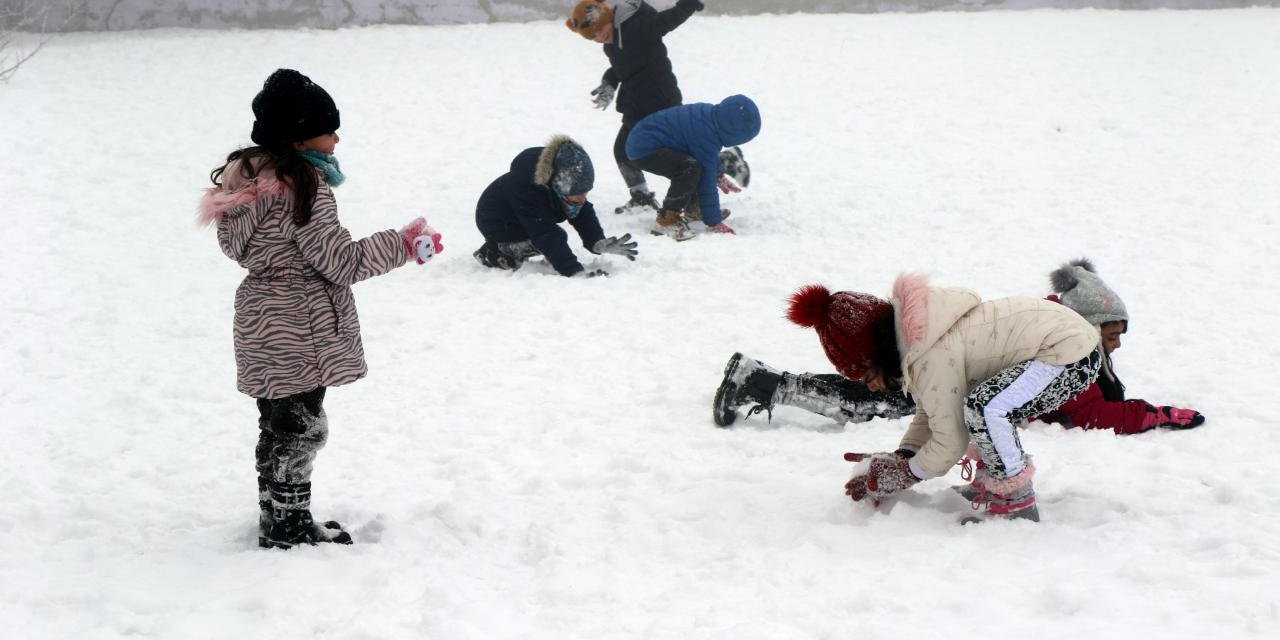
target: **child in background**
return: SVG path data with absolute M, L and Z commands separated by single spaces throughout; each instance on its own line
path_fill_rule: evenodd
M 635 260 L 637 244 L 628 233 L 620 237 L 605 237 L 593 205 L 586 197 L 594 183 L 593 163 L 584 148 L 568 136 L 556 135 L 544 146 L 525 149 L 512 160 L 508 171 L 494 180 L 482 193 L 476 205 L 476 224 L 484 239 L 483 245 L 472 254 L 485 267 L 517 270 L 531 257 L 542 255 L 561 275 L 589 277 L 608 274 L 600 269 L 587 272 L 569 247 L 567 234 L 558 224 L 567 221 L 576 231 L 586 248 L 596 254 L 611 253 Z
M 747 96 L 733 95 L 716 104 L 698 103 L 668 108 L 651 115 L 637 123 L 626 143 L 626 154 L 642 169 L 669 178 L 670 185 L 653 228 L 655 235 L 667 235 L 680 242 L 694 236 L 688 225 L 689 221 L 701 221 L 711 232 L 733 234 L 734 230 L 723 222 L 726 212 L 720 208 L 718 190 L 730 190 L 726 179 L 719 173 L 722 148 L 743 144 L 755 138 L 761 128 L 761 118 L 757 105 Z
M 1039 420 L 1090 429 L 1112 429 L 1118 434 L 1134 434 L 1156 428 L 1177 429 L 1193 428 L 1204 423 L 1205 417 L 1195 410 L 1168 406 L 1156 406 L 1139 399 L 1126 400 L 1124 386 L 1114 372 L 1111 354 L 1121 346 L 1121 335 L 1128 331 L 1129 316 L 1122 300 L 1099 277 L 1093 264 L 1084 257 L 1065 264 L 1050 274 L 1051 285 L 1056 293 L 1048 298 L 1071 308 L 1099 329 L 1103 356 L 1098 379 L 1082 393 L 1061 406 L 1057 411 L 1037 417 Z
M 642 169 L 627 158 L 625 147 L 630 131 L 643 118 L 662 109 L 682 104 L 682 96 L 663 39 L 665 35 L 681 25 L 695 12 L 704 9 L 700 0 L 679 0 L 670 8 L 659 12 L 641 0 L 580 0 L 565 23 L 568 28 L 585 38 L 601 44 L 610 64 L 597 88 L 591 91 L 594 107 L 605 110 L 617 93 L 616 110 L 622 114 L 622 124 L 615 138 L 613 149 L 614 158 L 630 193 L 630 201 L 616 209 L 615 213 L 643 207 L 659 209 L 653 192 L 649 191 Z
M 236 291 L 233 337 L 238 390 L 256 399 L 259 412 L 256 458 L 259 493 L 259 546 L 289 549 L 296 544 L 324 542 L 350 544 L 353 538 L 334 520 L 317 524 L 310 513 L 313 461 L 327 440 L 328 428 L 323 402 L 326 388 L 353 382 L 367 374 L 351 284 L 389 272 L 415 257 L 420 265 L 442 250 L 438 235 L 421 216 L 398 231 L 388 229 L 356 242 L 340 223 L 332 190 L 346 179 L 333 153 L 338 140 L 339 112 L 328 92 L 297 71 L 281 68 L 269 76 L 252 102 L 254 120 L 251 137 L 256 146 L 236 150 L 211 175 L 212 184 L 200 201 L 200 222 L 215 225 L 220 249 L 249 272 Z

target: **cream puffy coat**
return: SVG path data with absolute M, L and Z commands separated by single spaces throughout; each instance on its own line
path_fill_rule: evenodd
M 1064 366 L 1081 360 L 1098 346 L 1099 330 L 1066 306 L 1037 298 L 1015 297 L 984 301 L 969 289 L 930 287 L 923 276 L 907 274 L 895 280 L 891 302 L 894 308 L 898 347 L 902 356 L 903 386 L 915 399 L 918 410 L 899 446 L 917 451 L 912 468 L 931 477 L 944 476 L 968 450 L 968 432 L 964 419 L 964 402 L 971 389 L 1003 369 L 1033 359 L 1049 364 Z

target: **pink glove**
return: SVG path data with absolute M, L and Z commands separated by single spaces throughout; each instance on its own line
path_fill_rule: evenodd
M 717 185 L 721 192 L 727 194 L 741 192 L 741 188 L 738 186 L 724 174 L 722 173 L 717 175 Z
M 1195 410 L 1164 406 L 1157 407 L 1149 405 L 1148 412 L 1144 417 L 1142 425 L 1144 429 L 1159 427 L 1171 429 L 1186 429 L 1199 426 L 1205 422 L 1205 417 Z
M 438 253 L 443 252 L 443 246 L 441 242 L 441 234 L 428 225 L 424 217 L 419 217 L 400 230 L 399 234 L 409 256 L 415 258 L 418 264 L 424 264 Z

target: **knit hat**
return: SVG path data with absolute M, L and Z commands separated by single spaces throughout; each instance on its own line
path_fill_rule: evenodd
M 252 101 L 252 108 L 255 118 L 251 135 L 253 142 L 263 146 L 277 146 L 305 140 L 336 131 L 340 125 L 339 111 L 330 95 L 321 87 L 299 72 L 289 69 L 278 69 L 267 78 L 262 89 Z
M 741 95 L 733 95 L 720 102 L 715 108 L 714 115 L 722 146 L 727 147 L 743 144 L 756 137 L 761 128 L 761 119 L 757 105 L 748 97 Z
M 1050 282 L 1053 289 L 1060 296 L 1059 301 L 1079 314 L 1092 324 L 1098 326 L 1108 322 L 1130 320 L 1122 299 L 1097 276 L 1094 265 L 1085 257 L 1066 263 L 1050 274 Z
M 543 148 L 536 163 L 533 178 L 533 183 L 556 189 L 562 195 L 579 195 L 588 193 L 594 186 L 594 171 L 592 161 L 583 147 L 567 135 L 557 134 L 552 137 Z
M 573 8 L 570 18 L 564 23 L 569 29 L 578 33 L 588 40 L 594 40 L 598 32 L 605 24 L 612 23 L 613 19 L 613 9 L 601 0 L 582 0 Z
M 833 294 L 824 286 L 815 284 L 802 287 L 789 298 L 788 318 L 797 325 L 816 329 L 825 354 L 841 375 L 852 380 L 860 380 L 874 362 L 876 354 L 875 325 L 885 318 L 892 318 L 893 308 L 889 302 L 869 294 L 856 292 L 838 292 Z

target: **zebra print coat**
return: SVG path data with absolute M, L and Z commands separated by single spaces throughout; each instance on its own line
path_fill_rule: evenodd
M 223 173 L 223 185 L 208 189 L 200 202 L 200 221 L 215 225 L 221 250 L 249 272 L 236 291 L 233 335 L 238 390 L 256 398 L 276 399 L 324 386 L 337 386 L 357 380 L 367 374 L 355 302 L 349 285 L 387 272 L 408 262 L 408 253 L 397 231 L 387 229 L 355 242 L 340 223 L 331 188 L 321 180 L 314 202 L 311 222 L 299 228 L 292 220 L 293 191 L 272 174 L 245 181 L 234 162 Z

